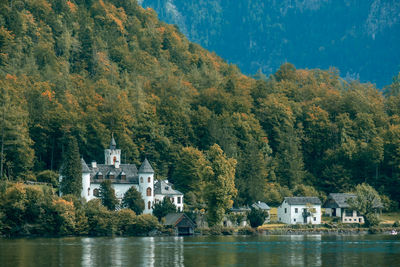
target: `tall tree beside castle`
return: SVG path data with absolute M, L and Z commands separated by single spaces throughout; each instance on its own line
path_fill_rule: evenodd
M 70 135 L 67 139 L 64 155 L 63 163 L 61 171 L 62 178 L 60 186 L 61 191 L 63 195 L 70 194 L 74 195 L 80 197 L 82 189 L 82 166 L 80 158 L 78 146 L 76 138 Z

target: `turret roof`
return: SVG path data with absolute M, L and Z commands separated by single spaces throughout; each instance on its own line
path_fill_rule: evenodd
M 139 173 L 154 173 L 154 171 L 152 167 L 146 157 L 140 168 L 139 169 Z
M 110 142 L 110 149 L 116 149 L 116 142 L 113 135 L 112 134 L 112 138 Z
M 81 158 L 82 172 L 83 173 L 89 173 L 91 172 L 89 168 L 83 158 Z

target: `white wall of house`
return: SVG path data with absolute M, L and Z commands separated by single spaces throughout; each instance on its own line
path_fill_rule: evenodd
M 173 195 L 167 196 L 159 194 L 156 194 L 154 198 L 155 198 L 155 203 L 163 201 L 164 197 L 169 197 L 172 203 L 177 207 L 177 211 L 179 212 L 183 211 L 183 195 Z
M 138 185 L 134 184 L 111 184 L 112 188 L 115 190 L 115 194 L 118 200 L 121 202 L 124 195 L 133 185 L 138 191 Z M 100 188 L 100 184 L 98 183 L 91 183 L 89 189 L 90 187 L 90 191 L 86 190 L 86 193 L 90 193 L 85 197 L 87 201 L 88 201 L 98 197 L 94 196 L 94 190 L 97 189 L 99 190 Z M 81 192 L 84 193 L 85 189 Z
M 336 215 L 334 216 L 338 217 L 341 217 L 341 208 L 329 208 L 325 208 L 325 214 L 329 216 L 333 216 L 334 210 L 336 209 Z
M 316 212 L 307 218 L 307 222 L 305 223 L 314 224 L 321 224 L 321 206 L 319 205 L 313 205 L 308 207 L 305 205 L 289 205 L 285 200 L 278 208 L 277 217 L 278 215 L 278 221 L 281 222 L 288 224 L 304 224 L 303 210 L 309 208 L 314 208 Z

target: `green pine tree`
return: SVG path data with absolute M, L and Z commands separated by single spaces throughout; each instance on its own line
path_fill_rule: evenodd
M 118 203 L 118 200 L 115 195 L 115 190 L 112 188 L 110 180 L 104 180 L 100 185 L 100 198 L 102 202 L 103 205 L 109 210 L 110 210 L 114 211 Z
M 122 200 L 122 207 L 131 209 L 132 210 L 138 215 L 142 213 L 145 207 L 144 201 L 142 197 L 141 193 L 136 190 L 135 187 L 131 187 L 124 195 L 124 196 Z
M 64 195 L 69 194 L 76 195 L 74 196 L 80 197 L 82 189 L 82 168 L 80 159 L 78 146 L 76 138 L 70 135 L 67 140 L 67 141 L 61 173 L 62 177 L 63 177 L 60 186 L 61 191 Z

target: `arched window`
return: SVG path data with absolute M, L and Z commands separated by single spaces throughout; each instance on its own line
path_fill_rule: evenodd
M 147 189 L 147 194 L 145 195 L 150 196 L 152 195 L 152 190 L 149 186 Z
M 113 164 L 115 164 L 116 160 L 116 156 L 114 156 L 113 159 Z
M 140 182 L 143 183 L 143 177 L 140 177 Z
M 90 188 L 88 188 L 88 196 L 90 196 Z
M 148 183 L 152 182 L 151 181 L 151 177 L 148 177 Z
M 151 201 L 148 201 L 148 209 L 151 209 Z

